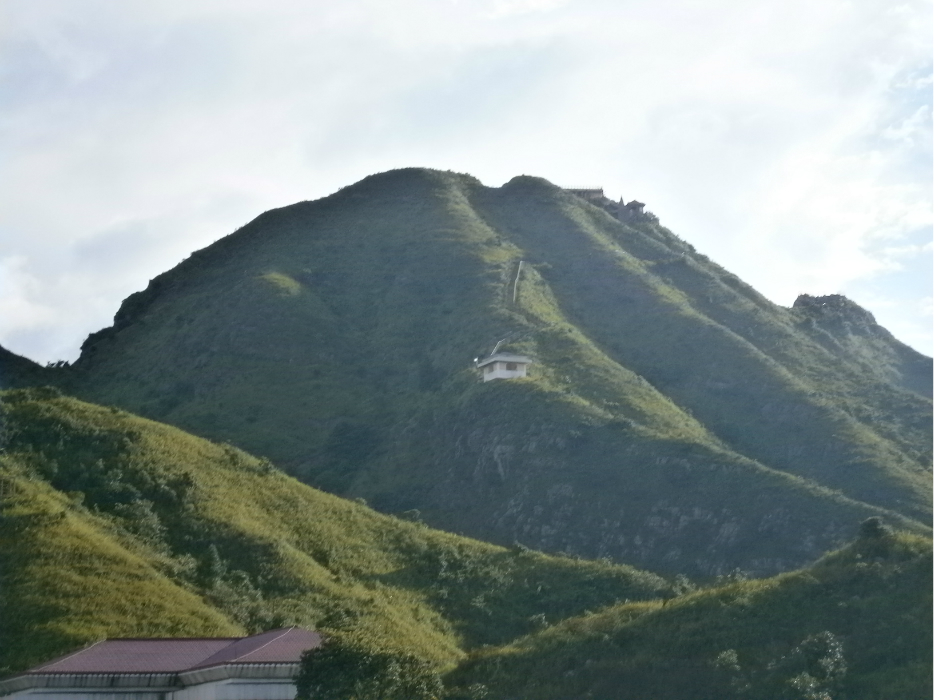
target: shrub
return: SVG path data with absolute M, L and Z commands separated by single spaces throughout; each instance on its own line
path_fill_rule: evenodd
M 336 634 L 329 637 L 321 647 L 305 653 L 297 680 L 297 700 L 309 700 L 313 698 L 326 698 L 330 700 L 432 700 L 442 697 L 443 687 L 439 674 L 425 661 L 405 652 L 375 649 L 354 636 L 346 634 Z

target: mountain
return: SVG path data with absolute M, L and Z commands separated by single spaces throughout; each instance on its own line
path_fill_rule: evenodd
M 543 620 L 558 620 L 624 600 L 646 600 L 668 594 L 672 585 L 658 576 L 626 566 L 548 556 L 520 548 L 506 549 L 430 529 L 423 524 L 398 519 L 305 486 L 270 465 L 229 445 L 219 445 L 114 408 L 86 404 L 49 388 L 0 391 L 0 426 L 3 438 L 0 474 L 0 677 L 104 638 L 118 636 L 229 636 L 294 624 L 335 633 L 345 630 L 391 641 L 389 645 L 440 667 L 450 667 L 467 652 L 486 644 L 502 644 L 540 627 Z
M 927 532 L 931 513 L 931 361 L 898 342 L 862 309 L 843 297 L 801 297 L 790 310 L 773 304 L 636 208 L 618 216 L 605 200 L 588 201 L 538 178 L 521 176 L 496 189 L 465 175 L 411 168 L 375 175 L 323 199 L 271 211 L 184 261 L 123 302 L 112 326 L 89 336 L 74 366 L 48 369 L 42 380 L 89 401 L 113 405 L 268 458 L 305 482 L 348 497 L 362 497 L 383 513 L 418 511 L 426 524 L 498 543 L 623 561 L 654 570 L 712 576 L 739 567 L 759 576 L 800 567 L 855 536 L 859 523 L 873 515 L 908 531 Z M 482 383 L 471 362 L 500 342 L 500 348 L 534 357 L 528 380 Z
M 479 650 L 447 679 L 450 686 L 477 689 L 482 685 L 487 699 L 522 697 L 527 700 L 545 700 L 589 697 L 610 700 L 653 698 L 660 700 L 823 698 L 924 700 L 931 694 L 931 540 L 872 529 L 846 548 L 828 555 L 807 569 L 764 580 L 726 582 L 721 586 L 684 595 L 666 605 L 656 602 L 624 604 L 560 623 L 502 647 Z

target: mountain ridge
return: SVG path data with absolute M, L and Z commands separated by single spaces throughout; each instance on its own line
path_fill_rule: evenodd
M 603 210 L 538 178 L 519 176 L 500 188 L 488 188 L 469 176 L 410 168 L 369 177 L 326 198 L 267 212 L 236 232 L 192 256 L 123 302 L 112 327 L 89 336 L 75 365 L 49 375 L 71 394 L 128 409 L 269 457 L 295 475 L 338 494 L 363 497 L 385 513 L 416 509 L 433 525 L 501 542 L 629 561 L 653 568 L 712 575 L 739 566 L 764 574 L 802 565 L 846 540 L 869 514 L 925 531 L 930 514 L 930 401 L 916 392 L 931 363 L 849 308 L 861 321 L 830 319 L 819 302 L 779 308 L 649 217 L 620 221 Z M 536 357 L 530 381 L 479 384 L 469 359 L 505 337 L 507 348 Z

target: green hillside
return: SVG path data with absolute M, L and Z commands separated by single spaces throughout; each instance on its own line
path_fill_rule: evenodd
M 869 531 L 853 544 L 806 569 L 765 580 L 735 582 L 682 596 L 665 606 L 657 602 L 628 604 L 563 622 L 504 647 L 480 651 L 447 679 L 450 685 L 473 689 L 473 697 L 479 697 L 478 684 L 484 685 L 485 699 L 520 698 L 527 700 L 565 700 L 571 698 L 686 700 L 742 698 L 746 700 L 813 699 L 879 699 L 920 700 L 931 697 L 931 541 L 921 537 Z
M 860 522 L 875 514 L 898 526 L 926 532 L 931 513 L 931 400 L 931 360 L 900 344 L 852 302 L 834 297 L 802 297 L 792 310 L 775 306 L 646 215 L 618 221 L 605 210 L 537 178 L 518 177 L 500 188 L 487 188 L 469 176 L 412 168 L 373 176 L 324 199 L 273 210 L 191 257 L 124 302 L 112 327 L 90 335 L 74 367 L 47 370 L 68 393 L 141 414 L 267 457 L 301 480 L 337 494 L 363 498 L 383 513 L 418 510 L 427 524 L 508 545 L 516 541 L 537 549 L 615 559 L 658 570 L 710 576 L 737 567 L 763 575 L 799 567 L 853 537 Z M 503 347 L 535 357 L 529 380 L 481 384 L 471 362 L 503 339 Z
M 230 636 L 294 623 L 320 629 L 332 639 L 354 639 L 390 659 L 413 659 L 445 677 L 448 700 L 584 698 L 852 698 L 923 698 L 930 688 L 931 542 L 927 538 L 889 531 L 877 517 L 862 524 L 858 541 L 802 570 L 759 581 L 724 575 L 709 588 L 696 590 L 683 576 L 669 581 L 627 566 L 544 555 L 519 546 L 506 549 L 430 529 L 315 490 L 278 471 L 270 462 L 113 408 L 83 403 L 50 388 L 0 391 L 0 620 L 0 675 L 6 675 L 107 636 Z
M 451 666 L 467 651 L 485 644 L 501 644 L 540 627 L 543 620 L 557 620 L 620 601 L 648 599 L 666 594 L 672 586 L 660 577 L 624 566 L 547 556 L 520 548 L 510 550 L 429 529 L 420 523 L 403 521 L 307 487 L 272 466 L 229 445 L 218 445 L 114 408 L 86 404 L 47 388 L 0 392 L 0 424 L 4 447 L 0 456 L 0 675 L 11 673 L 107 636 L 222 636 L 292 624 L 389 640 L 390 647 L 416 655 L 441 668 Z

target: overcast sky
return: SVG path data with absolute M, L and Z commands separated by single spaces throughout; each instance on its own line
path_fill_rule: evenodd
M 110 324 L 121 300 L 187 256 L 271 208 L 321 197 L 375 172 L 413 165 L 469 172 L 494 187 L 519 174 L 539 175 L 561 186 L 603 186 L 608 197 L 642 200 L 672 231 L 782 305 L 790 305 L 798 294 L 843 293 L 868 309 L 896 336 L 930 356 L 932 344 L 932 22 L 930 2 L 875 0 L 322 0 L 0 0 L 0 345 L 39 361 L 74 359 L 86 334 Z

